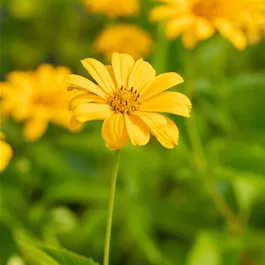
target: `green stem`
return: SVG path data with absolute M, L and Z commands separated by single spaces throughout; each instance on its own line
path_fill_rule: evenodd
M 104 258 L 103 265 L 108 265 L 109 263 L 110 242 L 111 235 L 112 221 L 113 212 L 115 195 L 116 185 L 117 176 L 119 163 L 119 150 L 116 151 L 116 156 L 115 163 L 113 169 L 111 180 L 110 192 L 109 197 L 108 214 L 107 219 L 106 230 L 105 239 L 104 254 Z

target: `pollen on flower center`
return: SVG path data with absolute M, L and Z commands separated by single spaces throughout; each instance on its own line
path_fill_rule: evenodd
M 140 104 L 139 99 L 139 93 L 131 87 L 130 89 L 122 86 L 122 87 L 118 89 L 114 92 L 112 97 L 110 98 L 109 103 L 113 108 L 116 113 L 128 114 L 138 109 Z

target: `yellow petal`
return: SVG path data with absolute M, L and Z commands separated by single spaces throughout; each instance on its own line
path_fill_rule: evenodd
M 88 103 L 93 103 L 91 102 L 98 103 L 105 103 L 107 102 L 100 97 L 96 95 L 92 94 L 85 93 L 87 94 L 76 95 L 78 96 L 73 97 L 71 101 L 69 103 L 69 110 L 72 111 L 79 105 L 81 104 Z
M 72 86 L 67 89 L 70 90 L 76 88 L 80 90 L 83 90 L 97 95 L 103 98 L 103 99 L 107 99 L 108 97 L 108 95 L 97 85 L 88 79 L 78 75 L 70 74 L 72 75 L 68 75 L 67 80 L 67 82 L 71 84 Z
M 148 126 L 151 132 L 157 139 L 165 148 L 174 148 L 174 147 L 178 142 L 179 132 L 177 127 L 171 120 L 164 116 L 160 114 L 156 113 L 149 113 L 138 111 L 136 115 Z
M 106 146 L 112 150 L 120 149 L 121 148 L 125 145 L 126 145 L 129 139 L 128 136 L 125 125 L 124 116 L 120 113 L 114 113 L 113 115 L 108 118 L 104 120 L 104 122 L 102 126 L 102 136 L 106 144 Z
M 47 128 L 48 124 L 47 120 L 42 119 L 38 117 L 34 117 L 34 118 L 28 120 L 25 124 L 23 132 L 24 137 L 26 141 L 28 141 L 33 142 L 37 140 L 43 135 Z
M 167 92 L 162 92 L 162 93 L 145 101 L 140 105 L 140 110 L 142 111 L 155 112 L 165 112 L 169 113 L 183 116 L 188 117 L 190 117 L 191 103 L 189 99 L 183 94 L 177 92 L 171 91 L 165 91 Z
M 185 81 L 183 79 L 179 74 L 172 72 L 168 73 L 161 74 L 157 76 L 142 89 L 140 93 L 140 100 L 143 101 L 144 101 L 170 88 L 183 82 Z
M 12 156 L 12 150 L 10 146 L 10 145 L 5 142 L 1 140 L 0 141 L 0 158 L 1 156 L 0 165 L 0 172 L 1 172 L 5 169 L 9 162 Z
M 195 26 L 196 28 L 195 24 L 194 26 L 185 31 L 182 36 L 182 40 L 185 47 L 189 49 L 193 49 L 195 46 L 198 40 L 198 38 L 196 34 L 196 30 Z
M 163 129 L 165 130 L 157 131 L 154 135 L 160 143 L 163 146 L 170 149 L 176 147 L 174 146 L 178 144 L 179 135 L 179 131 L 177 127 L 174 122 L 167 118 L 166 117 L 167 122 L 167 126 Z
M 169 39 L 172 39 L 177 37 L 184 31 L 188 29 L 192 26 L 194 22 L 194 18 L 191 16 L 189 16 L 185 15 L 187 16 L 177 17 L 179 18 L 174 18 L 168 21 L 166 25 L 166 34 Z
M 197 20 L 196 27 L 196 34 L 198 39 L 202 40 L 210 38 L 214 33 L 215 31 L 214 27 L 208 20 L 204 18 L 201 18 Z
M 148 128 L 138 116 L 133 114 L 129 114 L 131 115 L 125 115 L 125 122 L 128 134 L 132 144 L 134 145 L 138 145 L 140 146 L 145 145 L 149 142 L 150 136 L 149 130 Z
M 222 36 L 230 41 L 237 49 L 242 50 L 246 47 L 247 42 L 245 34 L 240 30 L 235 27 L 230 21 L 229 21 L 225 19 L 219 18 L 215 20 L 215 24 L 217 28 Z
M 76 116 L 72 115 L 70 119 L 69 125 L 70 129 L 75 130 L 73 131 L 78 130 L 82 128 L 82 123 L 76 119 Z
M 159 6 L 155 7 L 150 11 L 149 15 L 149 19 L 152 21 L 156 21 L 161 20 L 168 19 L 173 16 L 177 15 L 180 12 L 177 9 L 169 5 L 162 5 L 164 6 Z
M 127 86 L 128 78 L 132 68 L 134 64 L 134 60 L 130 55 L 124 54 L 120 54 L 116 52 L 112 55 L 112 65 L 116 79 L 119 88 L 122 86 Z
M 142 87 L 155 77 L 156 73 L 153 67 L 147 62 L 142 59 L 138 59 L 140 60 L 137 60 L 133 67 L 129 77 L 128 83 L 128 87 L 129 89 L 132 87 L 136 90 L 140 91 Z
M 118 87 L 118 85 L 116 81 L 116 79 L 112 65 L 107 65 L 105 66 L 107 70 L 109 73 L 109 74 L 111 77 L 113 81 L 115 87 Z
M 90 58 L 88 58 L 81 61 L 83 65 L 92 77 L 106 93 L 110 95 L 114 90 L 115 92 L 115 87 L 113 81 L 106 68 L 102 63 L 97 60 Z
M 91 120 L 103 120 L 109 117 L 113 114 L 113 110 L 112 109 L 109 105 L 105 104 L 89 103 L 85 103 L 87 104 L 81 104 L 76 107 L 73 114 L 75 115 L 77 120 L 81 122 L 85 122 Z

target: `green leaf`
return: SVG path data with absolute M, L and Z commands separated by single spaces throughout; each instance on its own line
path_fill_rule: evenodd
M 96 263 L 91 259 L 87 259 L 87 258 L 80 255 L 74 253 L 65 249 L 58 249 L 49 247 L 39 246 L 38 247 L 33 244 L 28 243 L 20 241 L 18 244 L 20 248 L 23 255 L 28 263 L 34 265 L 98 265 L 98 263 Z
M 63 249 L 58 249 L 46 247 L 40 247 L 41 250 L 54 260 L 60 264 L 67 265 L 98 265 L 98 263 L 94 262 L 92 259 L 88 259 L 80 255 L 78 255 L 70 251 Z
M 249 211 L 252 205 L 258 197 L 262 194 L 265 189 L 265 180 L 262 178 L 258 178 L 252 177 L 249 173 L 248 176 L 244 176 L 240 175 L 233 181 L 233 184 L 237 201 L 240 207 L 241 211 Z
M 197 236 L 195 244 L 192 249 L 188 258 L 188 260 L 187 264 L 190 265 L 200 265 L 204 264 L 211 265 L 220 265 L 221 263 L 221 256 L 219 248 L 216 240 L 213 236 L 212 234 L 206 232 L 202 232 Z
M 27 243 L 23 241 L 17 242 L 22 254 L 22 255 L 29 265 L 59 265 L 61 264 L 57 262 L 35 246 L 35 245 Z

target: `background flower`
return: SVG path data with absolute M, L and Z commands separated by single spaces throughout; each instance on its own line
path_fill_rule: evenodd
M 139 8 L 139 1 L 137 0 L 125 0 L 127 1 L 119 0 L 84 0 L 84 2 L 89 12 L 97 13 L 101 13 L 105 14 L 110 17 L 124 16 L 128 16 L 133 15 L 138 12 Z
M 149 34 L 141 28 L 137 26 L 123 23 L 113 25 L 106 28 L 102 31 L 96 39 L 94 43 L 95 50 L 99 53 L 104 54 L 108 61 L 110 61 L 111 57 L 114 52 L 126 53 L 130 55 L 134 58 L 137 59 L 142 57 L 146 57 L 152 50 L 153 45 L 152 40 Z
M 1 84 L 2 96 L 1 108 L 4 116 L 12 116 L 17 121 L 21 121 L 25 122 L 24 131 L 24 136 L 27 141 L 35 141 L 44 134 L 49 122 L 51 122 L 69 129 L 70 113 L 67 108 L 68 101 L 71 96 L 66 90 L 65 78 L 71 71 L 65 67 L 58 67 L 56 68 L 47 64 L 45 64 L 38 67 L 38 69 L 34 72 L 30 72 L 16 71 L 12 72 L 7 76 L 7 80 Z
M 182 35 L 183 44 L 188 48 L 193 48 L 196 44 L 199 41 L 207 39 L 213 35 L 218 30 L 222 36 L 227 39 L 238 49 L 243 49 L 246 47 L 247 41 L 244 31 L 248 28 L 259 28 L 262 23 L 264 23 L 265 17 L 264 9 L 265 5 L 264 1 L 260 0 L 253 1 L 251 0 L 234 0 L 230 1 L 216 0 L 186 0 L 182 1 L 178 0 L 169 0 L 167 1 L 159 0 L 164 4 L 156 7 L 150 12 L 150 20 L 167 20 L 166 25 L 166 35 L 171 39 Z
M 9 163 L 10 160 L 12 156 L 12 150 L 10 146 L 10 145 L 5 142 L 5 137 L 3 133 L 1 131 L 0 133 L 0 172 L 2 172 L 6 167 Z

